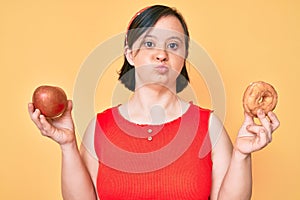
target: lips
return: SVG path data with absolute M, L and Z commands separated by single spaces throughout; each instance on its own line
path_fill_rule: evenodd
M 160 66 L 156 66 L 155 68 L 159 73 L 163 74 L 168 72 L 169 70 L 169 68 L 167 66 L 163 65 L 158 65 Z

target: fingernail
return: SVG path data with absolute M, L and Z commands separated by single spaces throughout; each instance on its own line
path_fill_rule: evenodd
M 260 130 L 259 132 L 260 134 L 264 134 L 265 132 L 265 130 Z
M 264 113 L 262 109 L 259 109 L 258 111 L 258 115 L 263 115 Z
M 247 125 L 246 128 L 248 131 L 250 129 L 251 125 Z

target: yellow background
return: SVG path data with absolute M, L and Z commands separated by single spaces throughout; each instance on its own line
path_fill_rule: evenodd
M 251 81 L 262 80 L 272 83 L 279 93 L 279 103 L 275 110 L 281 121 L 281 126 L 274 135 L 273 141 L 267 148 L 253 155 L 253 173 L 254 181 L 253 200 L 300 199 L 299 181 L 300 177 L 300 164 L 299 101 L 299 84 L 300 12 L 300 5 L 298 1 L 287 0 L 247 1 L 173 1 L 128 0 L 124 1 L 32 1 L 11 1 L 0 2 L 0 80 L 1 96 L 0 145 L 1 151 L 0 162 L 0 199 L 41 199 L 46 200 L 61 199 L 60 186 L 60 150 L 58 145 L 48 139 L 41 136 L 29 118 L 27 111 L 27 104 L 31 99 L 33 89 L 42 84 L 50 84 L 62 86 L 71 99 L 76 77 L 82 63 L 92 50 L 102 42 L 125 30 L 130 19 L 135 12 L 148 5 L 158 3 L 177 7 L 185 17 L 188 24 L 192 39 L 203 46 L 216 64 L 221 74 L 226 91 L 226 116 L 225 125 L 233 141 L 243 118 L 241 99 L 245 88 Z M 109 92 L 104 90 L 98 92 L 96 109 L 101 110 L 107 106 L 104 100 Z M 112 85 L 117 81 L 109 78 Z

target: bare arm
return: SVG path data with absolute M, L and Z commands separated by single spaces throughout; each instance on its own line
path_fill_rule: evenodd
M 218 199 L 222 199 L 227 200 L 233 199 L 249 200 L 251 199 L 252 191 L 252 174 L 251 155 L 246 156 L 241 154 L 238 150 L 234 149 L 229 167 L 221 187 L 219 193 Z
M 239 152 L 233 149 L 231 141 L 227 133 L 222 124 L 215 115 L 212 114 L 210 121 L 210 135 L 213 146 L 212 156 L 213 166 L 213 181 L 211 195 L 211 200 L 224 199 L 228 200 L 233 199 L 250 199 L 251 195 L 252 184 L 251 167 L 251 157 L 244 156 L 239 154 Z
M 76 144 L 71 144 L 67 147 L 62 147 L 62 193 L 64 200 L 79 200 L 83 199 L 92 200 L 96 200 L 96 195 L 92 181 L 85 164 L 82 159 Z
M 231 160 L 232 153 L 232 149 L 233 149 L 231 141 L 226 131 L 223 126 L 222 122 L 212 113 L 210 119 L 209 128 L 209 132 L 212 145 L 212 159 L 213 163 L 212 176 L 212 186 L 210 199 L 213 200 L 217 200 L 220 189 L 224 178 L 230 164 Z
M 72 200 L 83 199 L 92 200 L 96 199 L 96 197 L 91 179 L 83 161 L 82 160 L 77 146 L 76 139 L 74 131 L 74 126 L 73 121 L 71 115 L 72 106 L 72 102 L 69 100 L 67 110 L 62 116 L 56 119 L 51 120 L 46 118 L 42 115 L 38 109 L 34 110 L 33 104 L 29 103 L 28 108 L 29 114 L 32 120 L 40 131 L 42 135 L 49 137 L 60 145 L 62 153 L 62 170 L 61 174 L 62 188 L 62 195 L 65 200 Z
M 87 128 L 84 135 L 80 150 L 81 156 L 85 165 L 86 166 L 90 177 L 91 177 L 95 190 L 95 192 L 98 200 L 97 188 L 96 187 L 97 183 L 96 183 L 98 171 L 99 163 L 94 147 L 94 134 L 95 132 L 96 118 L 92 119 Z
M 252 118 L 245 113 L 245 120 L 240 130 L 233 150 L 230 157 L 226 152 L 225 157 L 221 157 L 223 151 L 228 152 L 229 146 L 226 137 L 220 137 L 213 151 L 213 161 L 216 168 L 222 168 L 213 170 L 213 182 L 217 180 L 217 183 L 213 183 L 212 193 L 213 199 L 223 200 L 222 199 L 228 200 L 233 199 L 250 200 L 252 193 L 252 174 L 251 153 L 259 150 L 265 147 L 272 139 L 272 132 L 278 128 L 279 122 L 275 114 L 270 111 L 267 118 L 262 112 L 258 115 L 261 125 L 255 124 Z M 229 164 L 224 177 L 222 175 L 224 172 L 224 167 L 221 163 Z M 225 131 L 222 131 L 222 135 L 227 135 Z M 230 159 L 228 163 L 228 158 Z

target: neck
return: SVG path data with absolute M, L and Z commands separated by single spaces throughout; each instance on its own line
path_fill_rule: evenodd
M 135 105 L 133 106 L 138 106 L 145 111 L 146 111 L 150 109 L 154 106 L 159 106 L 164 109 L 168 109 L 178 104 L 179 103 L 179 99 L 176 93 L 166 88 L 160 88 L 159 90 L 156 88 L 147 87 L 143 87 L 136 90 L 133 96 L 129 101 L 129 103 L 133 103 Z
M 161 124 L 174 119 L 182 115 L 183 111 L 182 102 L 177 95 L 177 94 L 167 89 L 158 90 L 152 87 L 143 87 L 136 90 L 134 94 L 126 106 L 127 113 L 129 118 L 133 121 L 137 123 L 146 124 Z

